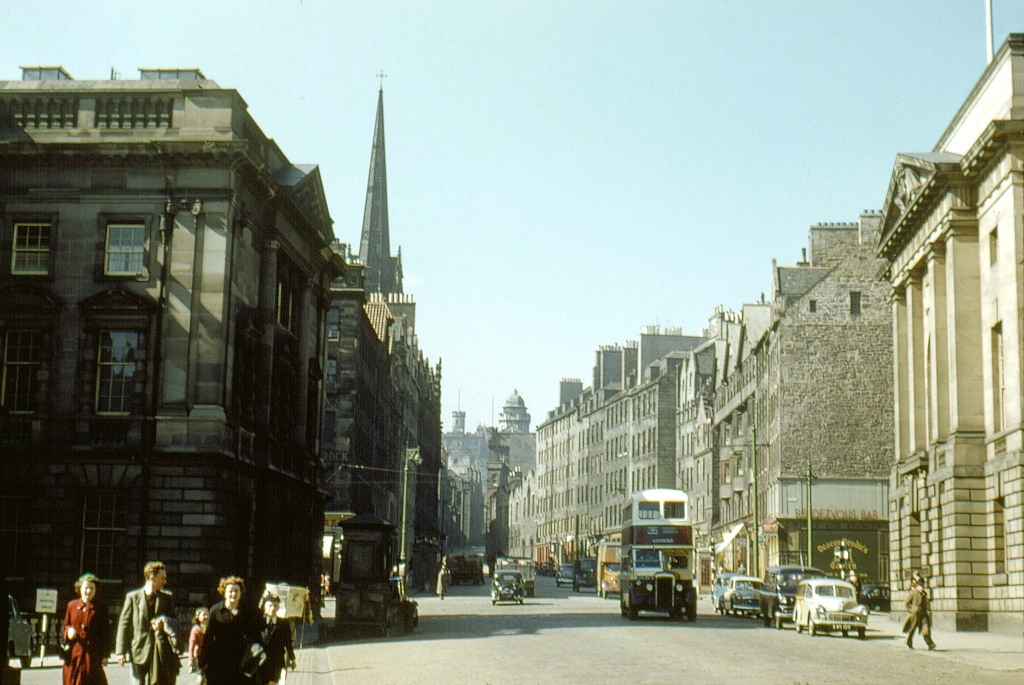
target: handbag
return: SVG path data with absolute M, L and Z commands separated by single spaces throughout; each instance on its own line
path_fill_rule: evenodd
M 248 678 L 252 678 L 260 667 L 266 662 L 267 656 L 263 646 L 257 642 L 253 642 L 248 648 L 243 656 L 240 666 L 241 673 Z

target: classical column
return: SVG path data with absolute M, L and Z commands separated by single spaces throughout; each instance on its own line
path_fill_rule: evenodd
M 910 452 L 910 448 L 909 371 L 906 364 L 901 361 L 908 359 L 908 334 L 907 293 L 905 285 L 901 284 L 894 289 L 892 299 L 894 389 L 894 411 L 895 425 L 894 444 L 896 462 L 902 461 Z
M 944 441 L 949 434 L 949 332 L 947 306 L 947 276 L 944 244 L 936 244 L 928 255 L 927 264 L 927 277 L 931 285 L 929 294 L 930 302 L 930 317 L 926 328 L 931 330 L 928 353 L 929 367 L 927 372 L 929 384 L 928 413 L 929 422 L 927 434 L 927 444 L 932 445 Z M 936 465 L 944 460 L 944 455 L 936 454 Z
M 922 274 L 914 269 L 910 274 L 906 287 L 906 322 L 907 342 L 905 362 L 908 370 L 908 386 L 907 390 L 908 410 L 908 455 L 927 448 L 924 417 L 925 417 L 925 355 Z

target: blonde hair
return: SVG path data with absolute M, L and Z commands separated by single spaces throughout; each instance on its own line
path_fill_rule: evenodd
M 92 582 L 98 586 L 98 578 L 92 573 L 85 573 L 77 579 L 74 585 L 75 592 L 80 594 L 82 585 L 86 582 Z

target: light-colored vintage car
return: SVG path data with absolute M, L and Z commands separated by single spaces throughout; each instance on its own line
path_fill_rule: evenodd
M 858 637 L 865 638 L 869 610 L 864 604 L 859 604 L 855 587 L 851 583 L 835 578 L 814 578 L 801 581 L 797 588 L 794 606 L 794 621 L 798 634 L 806 628 L 812 637 L 821 631 L 841 630 L 844 637 L 852 630 L 856 630 Z

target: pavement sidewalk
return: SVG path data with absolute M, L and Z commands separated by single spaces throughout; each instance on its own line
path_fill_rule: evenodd
M 1024 633 L 1017 635 L 989 632 L 956 632 L 932 628 L 932 636 L 937 646 L 935 650 L 929 652 L 922 638 L 918 634 L 914 640 L 914 651 L 930 657 L 944 658 L 971 665 L 979 669 L 999 672 L 1008 676 L 1007 682 L 1024 682 Z M 903 613 L 899 612 L 888 614 L 872 614 L 868 628 L 893 635 L 893 649 L 909 652 L 905 646 L 905 636 L 902 632 Z

